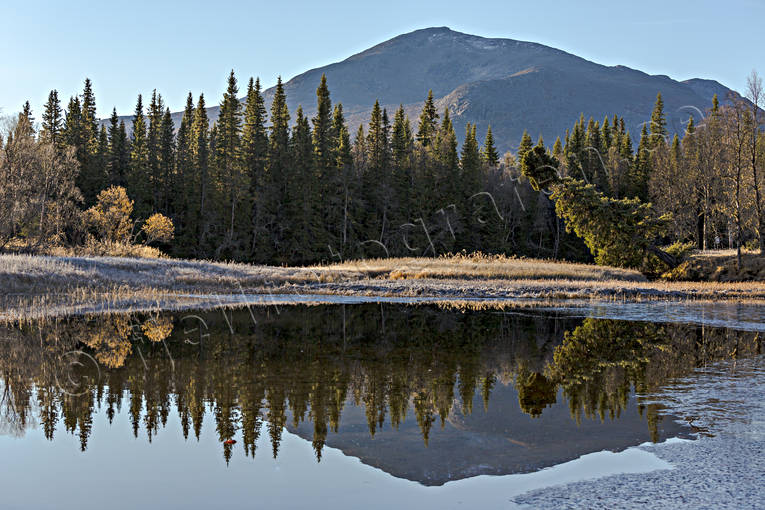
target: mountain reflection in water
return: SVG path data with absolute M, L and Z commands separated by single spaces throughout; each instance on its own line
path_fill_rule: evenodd
M 109 315 L 2 326 L 0 335 L 0 431 L 23 437 L 34 426 L 51 441 L 66 431 L 79 436 L 81 450 L 86 453 L 95 415 L 103 414 L 111 422 L 118 413 L 128 414 L 134 435 L 151 441 L 164 429 L 171 412 L 177 415 L 182 436 L 199 438 L 202 427 L 214 427 L 226 463 L 237 453 L 254 457 L 261 432 L 269 436 L 272 457 L 276 458 L 285 428 L 310 441 L 319 462 L 326 444 L 401 478 L 432 486 L 475 475 L 526 472 L 568 461 L 590 452 L 627 447 L 684 433 L 671 417 L 662 417 L 657 405 L 641 405 L 640 395 L 655 391 L 668 381 L 714 360 L 753 355 L 762 351 L 758 334 L 699 326 L 572 318 L 552 313 L 515 314 L 492 311 L 448 310 L 436 306 L 336 305 L 150 315 Z

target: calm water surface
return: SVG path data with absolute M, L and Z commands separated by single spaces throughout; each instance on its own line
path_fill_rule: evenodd
M 631 450 L 615 456 L 602 451 L 621 452 L 640 443 L 688 436 L 691 430 L 650 398 L 673 380 L 716 360 L 752 356 L 762 352 L 759 333 L 689 324 L 577 318 L 561 313 L 450 310 L 432 305 L 415 306 L 364 304 L 257 308 L 223 312 L 83 317 L 0 327 L 0 504 L 1 508 L 134 508 L 139 505 L 172 508 L 246 507 L 269 508 L 495 507 L 507 505 L 509 495 L 591 472 L 666 467 Z

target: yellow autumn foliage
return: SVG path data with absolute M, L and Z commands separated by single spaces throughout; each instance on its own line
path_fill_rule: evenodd
M 96 231 L 103 241 L 123 243 L 128 242 L 133 226 L 130 216 L 133 210 L 133 201 L 129 199 L 125 188 L 118 186 L 112 186 L 99 193 L 96 205 L 85 211 L 85 221 L 88 226 Z
M 158 317 L 156 318 L 151 318 L 144 322 L 141 327 L 145 337 L 151 341 L 157 343 L 162 341 L 169 337 L 172 332 L 173 328 L 172 320 L 166 317 Z
M 149 244 L 153 242 L 168 243 L 174 238 L 174 226 L 170 218 L 158 213 L 155 213 L 147 219 L 142 228 L 142 230 L 146 237 L 146 243 Z
M 129 319 L 125 316 L 114 316 L 98 324 L 95 330 L 90 333 L 83 342 L 94 350 L 94 357 L 100 363 L 109 368 L 117 368 L 122 367 L 126 358 L 132 351 L 132 345 L 129 338 L 131 331 Z

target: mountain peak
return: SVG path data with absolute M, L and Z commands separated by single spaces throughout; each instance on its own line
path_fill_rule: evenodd
M 416 29 L 408 34 L 429 33 L 459 33 L 446 26 L 442 26 L 440 27 L 428 27 L 420 29 Z M 407 35 L 406 33 L 402 35 Z
M 709 107 L 714 93 L 723 99 L 729 90 L 717 82 L 693 79 L 679 82 L 666 76 L 654 76 L 622 66 L 604 66 L 563 51 L 536 43 L 500 38 L 487 38 L 459 32 L 443 26 L 422 28 L 397 36 L 338 62 L 303 73 L 284 83 L 289 108 L 294 111 L 300 104 L 308 116 L 315 114 L 316 90 L 322 74 L 326 74 L 333 103 L 342 102 L 351 132 L 368 120 L 371 107 L 377 100 L 390 111 L 403 104 L 410 119 L 417 119 L 423 101 L 431 88 L 440 109 L 449 108 L 457 133 L 461 138 L 466 123 L 476 124 L 479 132 L 484 132 L 490 123 L 499 150 L 515 149 L 524 129 L 553 141 L 579 118 L 580 113 L 598 120 L 616 114 L 623 116 L 628 129 L 634 134 L 639 133 L 641 124 L 649 118 L 657 92 L 663 94 L 670 130 L 674 125 L 673 116 L 683 115 L 687 121 L 688 104 L 703 112 Z M 217 106 L 208 111 L 212 122 L 217 116 Z M 268 89 L 265 98 L 270 102 L 274 89 Z M 174 118 L 177 126 L 181 117 L 178 113 Z
M 519 43 L 520 41 L 504 38 L 489 38 L 457 31 L 445 26 L 440 27 L 431 27 L 419 29 L 406 33 L 402 34 L 377 45 L 370 50 L 382 45 L 394 45 L 398 42 L 409 41 L 416 41 L 417 43 L 436 44 L 441 44 L 451 42 L 474 44 L 479 43 L 478 49 L 490 49 L 510 43 Z M 528 44 L 536 44 L 534 43 L 525 43 Z

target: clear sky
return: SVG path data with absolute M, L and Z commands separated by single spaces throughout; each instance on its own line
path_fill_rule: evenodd
M 30 100 L 37 121 L 49 90 L 56 87 L 64 104 L 70 95 L 80 92 L 85 76 L 93 80 L 99 116 L 107 116 L 115 105 L 120 114 L 131 114 L 137 94 L 159 90 L 172 110 L 182 109 L 187 92 L 204 92 L 210 105 L 219 101 L 229 70 L 233 68 L 242 83 L 250 76 L 260 76 L 265 87 L 274 84 L 279 74 L 286 80 L 305 70 L 337 61 L 399 34 L 432 26 L 442 26 L 477 35 L 533 41 L 553 46 L 606 65 L 622 64 L 653 74 L 666 74 L 676 79 L 711 78 L 742 92 L 746 77 L 753 68 L 765 75 L 765 0 L 653 0 L 569 1 L 464 0 L 300 1 L 164 1 L 6 0 L 0 4 L 0 111 L 4 116 L 18 111 L 25 100 Z

